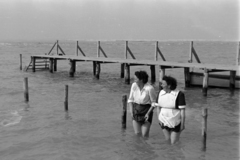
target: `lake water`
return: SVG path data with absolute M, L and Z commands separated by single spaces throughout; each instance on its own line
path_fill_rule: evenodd
M 29 65 L 30 56 L 48 53 L 55 42 L 5 42 L 0 44 L 0 56 L 1 60 L 0 67 L 0 103 L 0 160 L 7 160 L 93 160 L 179 160 L 239 160 L 239 89 L 232 92 L 228 89 L 209 88 L 207 97 L 202 96 L 201 88 L 185 88 L 184 81 L 183 69 L 175 69 L 167 70 L 165 74 L 175 76 L 178 81 L 178 88 L 184 91 L 187 103 L 186 118 L 186 128 L 181 135 L 180 143 L 172 146 L 166 142 L 157 121 L 155 112 L 150 132 L 150 136 L 147 140 L 135 136 L 133 130 L 129 112 L 127 112 L 127 130 L 121 130 L 122 96 L 129 93 L 131 85 L 124 84 L 124 79 L 120 79 L 120 64 L 103 64 L 99 80 L 94 79 L 92 75 L 92 63 L 86 62 L 77 62 L 75 78 L 69 78 L 69 61 L 58 61 L 58 72 L 51 73 L 47 71 L 38 71 L 34 73 L 30 70 L 26 72 L 19 70 L 19 54 L 23 54 L 23 66 Z M 207 63 L 235 64 L 238 44 L 237 42 L 195 42 L 194 46 L 201 61 Z M 159 46 L 167 61 L 174 61 L 187 62 L 189 53 L 190 42 L 160 42 Z M 137 59 L 154 59 L 155 42 L 129 42 L 129 46 Z M 124 58 L 124 42 L 119 40 L 114 42 L 102 42 L 101 46 L 109 57 Z M 207 132 L 207 151 L 201 151 L 202 141 L 201 137 L 202 119 L 201 112 L 204 107 L 208 107 Z M 80 46 L 87 56 L 97 56 L 97 42 L 79 42 Z M 67 55 L 75 55 L 76 41 L 58 42 Z M 23 87 L 23 78 L 28 76 L 29 90 L 29 103 L 24 102 Z M 65 85 L 69 85 L 69 110 L 67 114 L 64 110 L 64 93 Z M 146 70 L 150 75 L 150 68 L 146 66 L 136 66 L 131 68 L 131 81 L 132 83 L 135 70 Z M 153 86 L 158 90 L 158 80 Z M 55 48 L 52 53 L 57 53 Z

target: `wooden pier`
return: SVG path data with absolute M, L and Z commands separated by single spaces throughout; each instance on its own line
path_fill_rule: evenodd
M 163 55 L 158 46 L 158 42 L 156 42 L 155 55 L 155 60 L 137 60 L 133 54 L 128 46 L 128 41 L 126 41 L 124 58 L 108 58 L 106 54 L 102 48 L 98 40 L 97 47 L 97 57 L 86 57 L 86 55 L 79 46 L 77 40 L 76 55 L 69 56 L 65 54 L 63 50 L 60 46 L 57 41 L 50 50 L 48 54 L 42 55 L 37 55 L 31 56 L 31 61 L 29 65 L 26 70 L 31 68 L 34 73 L 38 69 L 48 69 L 52 73 L 57 70 L 57 60 L 68 60 L 70 63 L 70 67 L 69 76 L 73 78 L 76 71 L 76 62 L 91 62 L 93 65 L 93 74 L 98 80 L 100 74 L 101 68 L 101 64 L 112 63 L 119 63 L 121 70 L 120 77 L 125 79 L 125 84 L 130 84 L 130 66 L 143 65 L 150 66 L 151 74 L 151 81 L 152 83 L 156 82 L 155 67 L 159 65 L 159 86 L 160 86 L 162 78 L 165 74 L 165 69 L 182 68 L 184 69 L 185 79 L 185 83 L 186 87 L 192 86 L 191 85 L 192 74 L 191 71 L 193 68 L 202 69 L 202 73 L 203 77 L 202 86 L 203 95 L 207 95 L 209 72 L 217 72 L 228 71 L 230 72 L 229 79 L 229 85 L 230 89 L 235 89 L 236 73 L 240 69 L 239 65 L 240 53 L 239 49 L 238 49 L 236 65 L 232 65 L 212 64 L 201 63 L 195 50 L 193 46 L 193 42 L 191 42 L 191 49 L 188 62 L 178 62 L 166 61 Z M 56 45 L 57 47 L 57 55 L 51 55 L 51 52 Z M 194 56 L 197 62 L 193 62 L 193 58 Z M 81 52 L 82 56 L 79 56 L 79 51 Z M 160 54 L 161 60 L 158 60 L 158 58 Z M 104 57 L 100 57 L 101 52 Z M 127 58 L 130 54 L 131 59 Z M 39 63 L 43 63 L 39 65 Z M 37 66 L 41 66 L 40 68 Z

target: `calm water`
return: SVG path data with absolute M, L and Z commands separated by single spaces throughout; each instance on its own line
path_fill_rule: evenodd
M 69 65 L 67 61 L 58 61 L 58 71 L 52 74 L 47 71 L 25 72 L 19 70 L 19 54 L 23 54 L 23 63 L 25 67 L 30 61 L 30 55 L 44 54 L 50 50 L 54 42 L 14 42 L 14 43 L 0 43 L 0 56 L 1 60 L 0 67 L 0 103 L 0 160 L 7 160 L 92 160 L 159 160 L 239 160 L 239 89 L 232 93 L 227 89 L 210 88 L 207 97 L 203 97 L 200 88 L 184 88 L 184 82 L 183 69 L 167 70 L 166 74 L 174 76 L 178 79 L 178 88 L 185 91 L 187 103 L 186 118 L 186 128 L 182 134 L 180 143 L 173 146 L 165 142 L 164 137 L 157 121 L 156 113 L 155 113 L 149 139 L 144 139 L 134 136 L 129 111 L 127 115 L 127 130 L 121 130 L 122 95 L 129 94 L 130 85 L 124 84 L 124 79 L 120 79 L 120 64 L 103 64 L 99 81 L 92 78 L 92 63 L 77 63 L 76 75 L 73 79 L 68 76 Z M 237 42 L 196 42 L 194 46 L 202 62 L 211 63 L 235 64 L 235 58 L 237 51 Z M 190 42 L 161 42 L 159 46 L 167 60 L 187 62 L 189 53 Z M 154 43 L 148 42 L 129 42 L 129 46 L 137 59 L 154 59 Z M 124 42 L 119 41 L 115 42 L 102 42 L 102 47 L 109 57 L 124 57 Z M 201 151 L 201 145 L 202 107 L 208 107 L 207 151 Z M 80 42 L 83 51 L 89 56 L 96 56 L 96 42 Z M 60 42 L 62 49 L 69 55 L 75 55 L 75 42 Z M 28 77 L 29 87 L 29 103 L 24 103 L 23 90 L 23 77 Z M 64 86 L 69 84 L 69 113 L 64 112 Z M 140 69 L 150 71 L 149 67 L 144 66 L 131 68 L 131 78 L 135 71 Z M 157 82 L 153 87 L 158 88 Z

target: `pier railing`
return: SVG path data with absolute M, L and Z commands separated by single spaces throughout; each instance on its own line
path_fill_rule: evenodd
M 60 46 L 58 40 L 50 50 L 47 55 L 37 55 L 31 56 L 32 71 L 35 72 L 37 60 L 42 59 L 48 59 L 49 64 L 48 64 L 50 72 L 57 71 L 57 60 L 69 60 L 71 65 L 69 73 L 70 77 L 73 77 L 76 70 L 76 62 L 84 61 L 93 63 L 93 74 L 95 78 L 99 79 L 101 68 L 101 64 L 112 63 L 121 63 L 121 78 L 125 78 L 125 83 L 128 84 L 130 83 L 130 66 L 143 65 L 150 66 L 151 74 L 151 82 L 155 84 L 156 78 L 155 71 L 155 66 L 159 66 L 159 86 L 161 86 L 162 77 L 165 75 L 165 69 L 184 68 L 185 80 L 185 84 L 187 88 L 192 85 L 192 68 L 202 69 L 202 75 L 203 79 L 202 83 L 203 91 L 204 95 L 206 95 L 208 86 L 209 72 L 215 72 L 230 71 L 229 80 L 229 86 L 231 89 L 235 88 L 236 73 L 239 69 L 240 50 L 238 49 L 236 65 L 232 65 L 212 64 L 201 63 L 193 44 L 191 40 L 189 59 L 187 62 L 177 62 L 167 61 L 159 47 L 159 43 L 157 40 L 155 43 L 155 51 L 154 60 L 137 60 L 128 44 L 128 41 L 125 41 L 125 47 L 124 58 L 109 58 L 102 47 L 100 41 L 97 41 L 97 57 L 87 57 L 87 55 L 82 49 L 77 40 L 76 51 L 76 55 L 66 55 L 62 48 Z M 57 55 L 51 54 L 51 53 L 56 46 L 57 50 Z M 79 50 L 82 55 L 83 56 L 79 56 Z M 162 58 L 159 60 L 159 56 Z M 103 56 L 102 58 L 101 53 Z

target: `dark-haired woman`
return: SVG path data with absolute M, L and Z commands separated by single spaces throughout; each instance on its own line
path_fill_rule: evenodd
M 132 84 L 130 93 L 128 101 L 133 122 L 133 127 L 135 134 L 145 137 L 149 136 L 150 127 L 152 122 L 153 112 L 149 110 L 151 108 L 152 104 L 155 104 L 156 96 L 155 90 L 154 90 L 153 86 L 147 83 L 148 81 L 148 74 L 144 71 L 136 71 L 135 74 L 134 79 L 134 83 Z
M 182 132 L 185 128 L 185 109 L 186 105 L 184 93 L 178 90 L 176 90 L 177 84 L 177 82 L 175 78 L 168 76 L 164 76 L 162 80 L 162 89 L 159 93 L 155 105 L 157 108 L 157 112 L 158 118 L 160 123 L 159 123 L 162 129 L 166 139 L 167 140 L 171 142 L 171 144 L 178 142 L 180 136 L 181 130 Z

